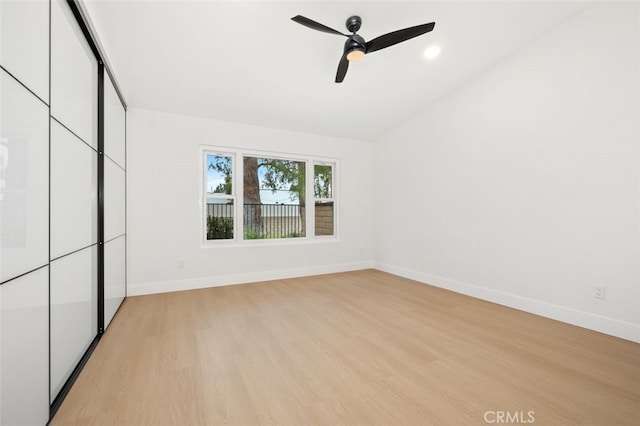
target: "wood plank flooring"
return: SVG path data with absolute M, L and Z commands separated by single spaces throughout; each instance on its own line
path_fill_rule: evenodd
M 375 271 L 354 272 L 128 298 L 123 305 L 51 424 L 55 426 L 75 425 L 484 425 L 503 420 L 541 425 L 640 425 L 640 348 L 637 344 Z

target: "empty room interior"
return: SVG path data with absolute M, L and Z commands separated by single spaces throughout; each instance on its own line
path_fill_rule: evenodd
M 0 425 L 481 425 L 485 424 L 640 425 L 640 3 L 636 1 L 390 1 L 0 0 Z

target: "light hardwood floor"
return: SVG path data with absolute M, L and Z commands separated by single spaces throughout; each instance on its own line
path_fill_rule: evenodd
M 372 270 L 129 298 L 125 302 L 60 409 L 51 425 L 410 425 L 486 425 L 496 421 L 500 411 L 523 423 L 534 421 L 536 425 L 640 425 L 640 345 L 407 280 L 381 272 Z

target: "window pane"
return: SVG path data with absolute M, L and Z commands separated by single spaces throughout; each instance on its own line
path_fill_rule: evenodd
M 334 235 L 334 202 L 332 201 L 325 202 L 319 201 L 315 201 L 315 235 L 318 236 Z
M 206 234 L 207 240 L 234 239 L 234 216 L 235 212 L 232 187 L 233 163 L 231 156 L 212 154 L 207 154 L 205 162 L 206 178 Z
M 207 240 L 232 239 L 234 238 L 234 215 L 235 211 L 234 207 L 233 200 L 229 199 L 214 198 L 212 199 L 208 199 L 207 206 Z
M 332 183 L 332 171 L 333 169 L 332 165 L 320 165 L 316 164 L 314 167 L 314 194 L 315 198 L 326 199 L 333 198 Z
M 264 239 L 305 237 L 305 162 L 301 161 L 275 159 L 264 157 L 247 157 L 243 158 L 244 173 L 243 180 L 244 189 L 243 210 L 244 239 Z
M 230 156 L 226 156 L 207 154 L 206 157 L 207 179 L 207 194 L 221 194 L 232 195 L 232 159 Z

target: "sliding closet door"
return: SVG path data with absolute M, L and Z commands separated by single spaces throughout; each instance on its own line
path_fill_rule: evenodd
M 48 298 L 48 265 L 49 231 L 48 221 L 49 131 L 49 1 L 4 1 L 0 2 L 0 119 L 0 425 L 29 425 L 46 424 L 49 415 Z
M 126 244 L 125 227 L 125 132 L 125 110 L 110 78 L 105 73 L 104 80 L 104 182 L 104 324 L 106 330 L 126 294 L 125 251 Z
M 108 72 L 98 60 L 100 54 L 83 21 L 78 3 L 64 0 L 0 0 L 0 425 L 44 425 L 59 406 L 84 361 L 96 344 L 126 295 L 125 228 L 125 107 Z
M 98 63 L 66 1 L 52 0 L 51 5 L 51 128 L 50 225 L 51 229 L 50 276 L 50 354 L 51 377 L 50 400 L 53 401 L 97 335 L 98 297 L 98 123 Z

